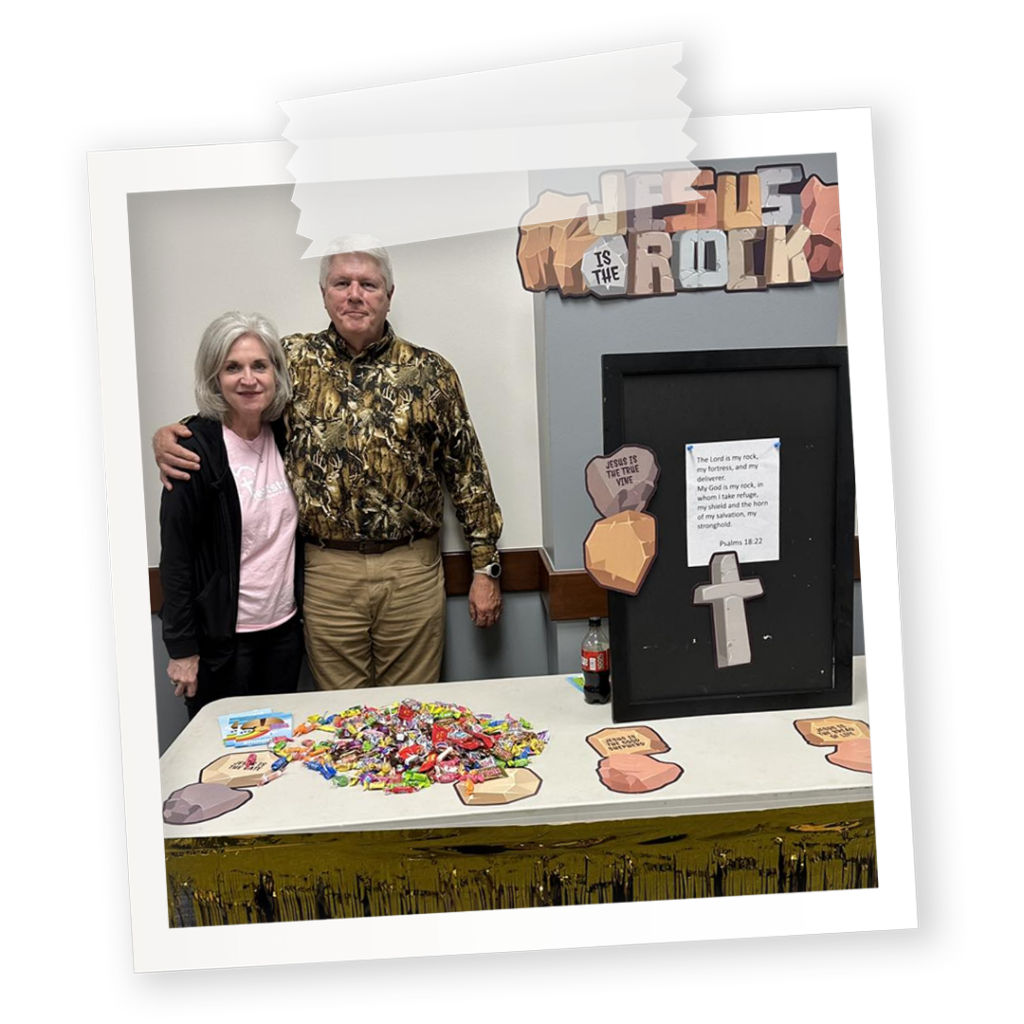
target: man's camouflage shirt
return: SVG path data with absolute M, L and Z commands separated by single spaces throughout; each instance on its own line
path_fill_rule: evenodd
M 381 340 L 354 357 L 348 352 L 332 325 L 320 333 L 291 335 L 282 339 L 293 384 L 293 398 L 288 411 L 287 470 L 298 502 L 301 532 L 315 540 L 390 540 L 433 533 L 441 528 L 444 481 L 471 549 L 474 569 L 493 561 L 503 522 L 456 371 L 442 356 L 397 337 L 388 322 Z

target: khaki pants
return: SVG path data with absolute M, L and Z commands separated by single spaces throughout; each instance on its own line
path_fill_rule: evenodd
M 444 645 L 445 590 L 439 536 L 414 541 L 380 554 L 367 555 L 306 544 L 303 611 L 307 653 L 312 674 L 319 689 L 349 689 L 359 687 L 438 682 Z

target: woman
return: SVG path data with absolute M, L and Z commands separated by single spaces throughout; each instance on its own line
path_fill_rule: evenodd
M 178 696 L 184 696 L 190 719 L 205 704 L 224 697 L 296 691 L 303 650 L 302 630 L 298 612 L 301 596 L 301 559 L 296 552 L 297 504 L 286 477 L 282 457 L 284 434 L 280 417 L 292 394 L 285 358 L 275 327 L 261 315 L 227 312 L 212 322 L 203 334 L 195 362 L 195 392 L 199 415 L 188 422 L 193 436 L 180 442 L 200 455 L 201 469 L 163 494 L 160 516 L 162 550 L 160 572 L 164 595 L 163 636 L 170 657 L 167 672 Z

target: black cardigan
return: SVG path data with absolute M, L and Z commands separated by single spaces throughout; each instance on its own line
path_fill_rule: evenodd
M 242 524 L 238 491 L 229 465 L 220 422 L 197 416 L 186 422 L 193 435 L 178 442 L 201 457 L 201 466 L 188 481 L 175 481 L 173 491 L 163 491 L 160 512 L 161 547 L 160 574 L 164 600 L 162 612 L 164 642 L 171 658 L 177 659 L 199 654 L 212 670 L 225 663 L 234 652 L 238 602 Z M 303 554 L 298 539 L 295 560 L 295 599 L 301 609 Z M 284 423 L 280 420 L 271 424 L 279 450 L 284 451 Z

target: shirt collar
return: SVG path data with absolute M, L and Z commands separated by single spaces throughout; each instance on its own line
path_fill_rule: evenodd
M 338 355 L 341 358 L 352 360 L 357 359 L 373 359 L 387 351 L 395 339 L 395 332 L 387 319 L 384 324 L 384 331 L 380 340 L 371 345 L 357 356 L 351 354 L 338 334 L 333 323 L 330 324 L 322 336 Z

